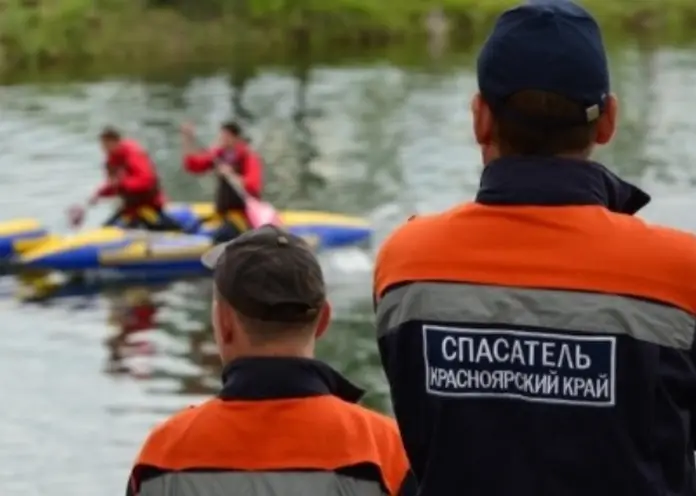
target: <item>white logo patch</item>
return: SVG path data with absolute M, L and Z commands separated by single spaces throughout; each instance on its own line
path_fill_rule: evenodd
M 555 404 L 596 407 L 613 407 L 615 401 L 616 337 L 606 336 L 558 334 L 510 330 L 461 328 L 425 325 L 423 329 L 423 347 L 426 370 L 426 392 L 432 395 L 459 398 L 506 398 Z

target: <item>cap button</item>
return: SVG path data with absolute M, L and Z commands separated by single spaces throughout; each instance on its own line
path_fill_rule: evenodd
M 290 244 L 289 243 L 289 241 L 287 237 L 285 236 L 279 236 L 277 239 L 277 241 L 278 245 L 282 246 Z

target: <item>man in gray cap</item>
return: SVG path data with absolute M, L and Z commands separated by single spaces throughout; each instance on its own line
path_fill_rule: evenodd
M 356 404 L 363 392 L 329 366 L 313 358 L 315 341 L 326 331 L 331 316 L 321 268 L 309 246 L 300 238 L 275 227 L 267 226 L 245 233 L 230 243 L 215 247 L 203 257 L 203 263 L 214 271 L 215 294 L 212 312 L 214 335 L 224 365 L 223 386 L 217 398 L 179 413 L 157 428 L 146 441 L 132 472 L 129 494 L 141 496 L 251 494 L 343 496 L 347 495 L 414 495 L 414 483 L 395 421 Z

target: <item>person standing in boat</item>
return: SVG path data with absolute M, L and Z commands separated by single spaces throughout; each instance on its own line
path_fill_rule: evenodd
M 180 225 L 163 211 L 166 200 L 161 188 L 156 168 L 144 148 L 134 140 L 124 139 L 119 131 L 112 127 L 106 127 L 100 135 L 100 142 L 106 156 L 106 167 L 107 181 L 98 188 L 88 202 L 88 206 L 93 206 L 102 198 L 120 197 L 122 206 L 103 224 L 107 226 L 122 223 L 128 227 L 144 227 L 149 230 L 163 231 L 172 230 L 180 230 Z M 73 225 L 81 225 L 84 218 L 84 208 L 77 207 L 71 213 Z
M 221 124 L 217 145 L 207 150 L 201 149 L 196 140 L 194 129 L 190 124 L 183 124 L 182 131 L 185 170 L 193 174 L 200 174 L 215 170 L 218 175 L 218 179 L 215 197 L 215 211 L 222 219 L 222 225 L 215 235 L 215 240 L 219 242 L 230 240 L 249 228 L 245 213 L 246 202 L 242 193 L 260 199 L 263 180 L 261 158 L 249 145 L 243 137 L 241 126 L 237 123 L 229 121 Z

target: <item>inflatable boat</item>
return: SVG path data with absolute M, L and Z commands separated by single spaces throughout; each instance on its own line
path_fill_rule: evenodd
M 210 236 L 220 225 L 221 219 L 215 216 L 212 204 L 174 204 L 166 212 L 193 234 L 151 232 L 127 229 L 118 226 L 99 228 L 67 236 L 52 234 L 35 219 L 22 219 L 0 224 L 0 256 L 17 268 L 64 271 L 83 271 L 93 269 L 111 269 L 115 271 L 165 271 L 169 272 L 201 270 L 200 256 L 212 245 Z M 298 211 L 287 211 L 280 214 L 284 226 L 291 232 L 304 238 L 318 250 L 368 244 L 372 231 L 368 223 L 362 219 L 324 212 Z M 232 222 L 242 222 L 241 218 L 232 218 Z

